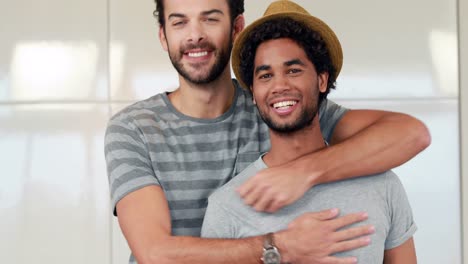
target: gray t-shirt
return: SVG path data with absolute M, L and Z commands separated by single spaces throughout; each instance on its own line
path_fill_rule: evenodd
M 202 230 L 202 237 L 217 238 L 237 238 L 248 237 L 286 229 L 288 224 L 296 218 L 306 212 L 314 212 L 331 208 L 339 208 L 341 215 L 362 211 L 366 211 L 370 217 L 362 224 L 373 224 L 377 230 L 371 237 L 371 244 L 366 247 L 339 254 L 337 256 L 358 256 L 359 263 L 372 264 L 382 263 L 384 250 L 395 248 L 410 238 L 415 233 L 416 229 L 411 210 L 404 188 L 396 175 L 390 171 L 377 175 L 362 177 L 325 184 L 317 185 L 310 190 L 300 199 L 291 205 L 285 207 L 274 214 L 258 212 L 249 206 L 245 205 L 235 190 L 244 182 L 259 171 L 267 167 L 264 161 L 260 158 L 231 181 L 216 191 L 210 196 Z M 284 177 L 294 177 L 292 174 Z

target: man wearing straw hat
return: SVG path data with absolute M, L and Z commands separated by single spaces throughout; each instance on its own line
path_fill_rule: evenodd
M 330 89 L 335 88 L 335 82 L 342 65 L 342 52 L 340 43 L 333 31 L 321 20 L 312 16 L 304 9 L 291 1 L 282 0 L 272 3 L 263 16 L 244 29 L 238 37 L 233 48 L 232 59 L 233 69 L 239 82 L 245 87 L 250 87 L 255 102 L 261 116 L 270 129 L 271 149 L 241 173 L 210 196 L 202 230 L 202 237 L 221 238 L 240 238 L 267 234 L 263 257 L 264 263 L 281 263 L 281 253 L 275 246 L 273 237 L 281 239 L 282 233 L 271 233 L 287 229 L 290 222 L 306 213 L 337 206 L 343 214 L 361 210 L 369 213 L 369 219 L 364 223 L 373 225 L 377 231 L 371 236 L 372 242 L 369 246 L 342 253 L 336 255 L 357 257 L 358 263 L 373 264 L 385 263 L 404 264 L 417 263 L 412 236 L 416 230 L 410 206 L 403 187 L 396 175 L 390 171 L 370 177 L 361 177 L 318 185 L 308 192 L 299 200 L 273 214 L 259 212 L 244 203 L 235 190 L 259 171 L 269 167 L 279 166 L 304 155 L 318 151 L 327 147 L 321 131 L 318 112 Z M 294 178 L 295 174 L 287 174 L 284 178 Z M 292 259 L 282 259 L 288 263 Z
M 233 41 L 244 27 L 244 0 L 156 0 L 160 39 L 179 75 L 180 87 L 172 92 L 159 94 L 129 106 L 109 120 L 105 140 L 105 151 L 113 209 L 132 252 L 130 263 L 258 263 L 263 251 L 264 236 L 235 240 L 199 238 L 209 195 L 236 175 L 270 148 L 268 128 L 258 115 L 249 90 L 243 88 L 231 77 L 229 61 Z M 310 188 L 320 183 L 381 172 L 404 163 L 429 145 L 430 137 L 424 123 L 407 115 L 381 111 L 347 110 L 325 99 L 320 107 L 320 121 L 324 137 L 331 142 L 331 146 L 281 166 L 273 167 L 262 171 L 238 191 L 244 200 L 258 210 L 274 211 L 297 200 Z M 365 236 L 373 231 L 369 225 L 354 227 L 344 230 L 340 228 L 366 219 L 366 213 L 355 213 L 338 216 L 338 211 L 331 209 L 304 215 L 296 220 L 277 241 L 284 258 L 300 263 L 354 263 L 351 257 L 330 257 L 331 254 L 367 245 L 370 241 Z M 294 178 L 282 177 L 294 173 Z

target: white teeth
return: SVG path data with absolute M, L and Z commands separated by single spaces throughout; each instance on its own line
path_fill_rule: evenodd
M 298 102 L 294 101 L 284 101 L 280 102 L 273 104 L 273 107 L 277 109 L 280 108 L 286 108 L 294 105 Z
M 188 55 L 190 57 L 200 57 L 205 56 L 209 53 L 207 51 L 204 51 L 200 52 L 189 52 Z

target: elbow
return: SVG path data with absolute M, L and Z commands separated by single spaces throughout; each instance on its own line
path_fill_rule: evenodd
M 158 254 L 150 253 L 143 256 L 136 257 L 137 263 L 142 264 L 166 264 L 173 263 L 173 259 L 171 262 L 168 258 L 168 256 L 164 256 L 164 254 Z
M 149 255 L 148 258 L 149 261 L 146 263 L 151 264 L 167 264 L 174 263 L 174 261 L 173 259 L 171 260 L 168 255 L 167 255 L 162 252 L 160 252 L 156 254 L 154 253 Z
M 413 143 L 417 152 L 418 153 L 422 151 L 428 147 L 431 143 L 431 137 L 430 132 L 426 125 L 421 121 L 417 119 L 414 119 L 412 123 L 412 127 L 410 131 L 411 131 Z
M 142 264 L 169 264 L 174 262 L 174 258 L 173 260 L 169 255 L 170 252 L 163 246 L 154 246 L 149 248 L 143 252 L 139 252 L 139 254 L 134 254 L 135 257 L 137 261 L 137 263 Z
M 160 252 L 151 252 L 153 253 L 149 255 L 149 264 L 170 264 L 174 263 L 174 258 L 172 258 L 167 254 L 163 252 L 159 251 Z

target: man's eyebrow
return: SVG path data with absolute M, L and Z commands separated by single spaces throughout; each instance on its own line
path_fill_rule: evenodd
M 213 14 L 218 14 L 223 15 L 225 14 L 221 11 L 223 10 L 215 9 L 211 9 L 213 10 L 204 11 L 200 14 L 202 14 L 202 16 L 207 16 Z
M 305 64 L 299 59 L 294 59 L 284 62 L 285 67 L 286 66 L 299 65 L 304 66 Z
M 168 20 L 170 20 L 172 18 L 185 18 L 186 16 L 186 15 L 179 13 L 172 13 L 168 16 Z
M 261 65 L 256 67 L 254 72 L 256 76 L 257 73 L 258 75 L 258 72 L 263 71 L 265 71 L 271 69 L 271 66 L 267 65 Z
M 207 16 L 213 14 L 219 14 L 224 15 L 224 14 L 221 10 L 217 9 L 213 9 L 211 10 L 204 11 L 200 14 L 203 16 Z M 172 13 L 168 16 L 168 20 L 172 18 L 183 18 L 188 17 L 184 14 L 180 13 Z

